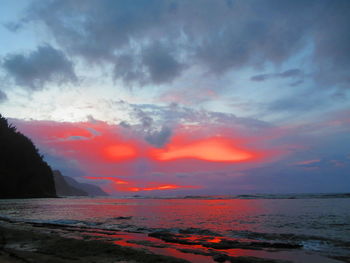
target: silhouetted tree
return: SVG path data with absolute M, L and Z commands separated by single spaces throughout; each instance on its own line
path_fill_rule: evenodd
M 52 171 L 49 165 L 43 160 L 43 156 L 39 154 L 38 150 L 30 139 L 21 133 L 0 114 L 0 198 L 19 198 L 42 197 L 55 197 L 56 195 L 54 181 Z

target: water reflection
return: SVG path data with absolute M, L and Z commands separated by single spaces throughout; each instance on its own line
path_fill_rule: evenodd
M 251 200 L 237 199 L 222 199 L 210 200 L 188 199 L 125 199 L 103 198 L 62 198 L 52 199 L 0 200 L 0 216 L 5 216 L 21 220 L 33 220 L 41 222 L 70 225 L 74 233 L 74 226 L 79 228 L 76 237 L 82 237 L 81 227 L 84 227 L 84 234 L 97 239 L 103 239 L 116 244 L 133 247 L 143 247 L 156 253 L 170 255 L 186 259 L 192 262 L 213 262 L 213 256 L 220 254 L 233 257 L 242 256 L 252 256 L 268 258 L 295 258 L 302 257 L 308 249 L 322 253 L 346 253 L 339 242 L 350 242 L 350 199 L 285 199 L 281 200 L 255 199 Z M 291 250 L 271 247 L 267 244 L 261 245 L 246 242 L 281 242 L 302 244 L 303 248 Z M 154 238 L 147 235 L 159 231 L 166 231 L 165 235 Z M 323 258 L 321 262 L 332 262 Z M 318 255 L 312 255 L 313 259 Z

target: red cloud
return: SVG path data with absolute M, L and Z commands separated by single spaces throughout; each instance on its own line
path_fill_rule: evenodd
M 43 121 L 17 121 L 16 124 L 22 132 L 32 138 L 40 148 L 51 155 L 57 156 L 68 161 L 73 161 L 77 167 L 87 175 L 91 175 L 90 179 L 108 180 L 113 187 L 111 191 L 147 191 L 192 188 L 196 186 L 183 186 L 183 179 L 176 177 L 177 173 L 185 172 L 212 171 L 224 169 L 234 165 L 265 161 L 272 156 L 276 156 L 276 153 L 269 150 L 257 149 L 250 144 L 258 145 L 261 138 L 245 138 L 237 133 L 221 131 L 218 136 L 209 136 L 198 127 L 193 128 L 181 127 L 173 131 L 173 136 L 167 145 L 159 149 L 146 142 L 142 136 L 122 127 L 98 121 L 92 122 L 66 123 Z M 154 177 L 150 177 L 155 172 L 160 172 L 164 176 L 157 178 L 159 182 L 154 183 Z M 116 175 L 129 178 L 134 181 L 116 179 Z
M 142 187 L 138 187 L 134 185 L 137 183 L 130 181 L 126 181 L 113 177 L 85 177 L 86 179 L 95 180 L 105 180 L 109 181 L 111 186 L 117 191 L 132 192 L 147 191 L 164 190 L 168 190 L 184 188 L 199 188 L 196 186 L 183 186 L 172 184 L 168 184 L 164 185 L 156 183 L 149 183 L 149 184 L 154 186 Z
M 137 157 L 137 148 L 132 145 L 125 143 L 118 143 L 120 144 L 115 144 L 109 145 L 103 148 L 103 152 L 106 158 L 112 161 L 120 161 L 125 160 L 132 159 Z
M 129 184 L 129 182 L 113 177 L 95 177 L 87 176 L 84 178 L 94 180 L 107 180 L 111 181 L 116 184 L 120 185 Z
M 244 149 L 239 146 L 235 145 L 235 141 L 226 138 L 214 137 L 196 140 L 195 141 L 187 142 L 182 136 L 178 136 L 172 140 L 168 146 L 164 149 L 153 149 L 151 154 L 156 160 L 163 161 L 168 161 L 172 160 L 190 158 L 202 160 L 206 161 L 221 162 L 238 162 L 245 161 L 257 158 L 259 154 L 252 150 Z

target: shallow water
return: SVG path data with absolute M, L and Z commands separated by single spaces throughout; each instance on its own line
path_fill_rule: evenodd
M 293 242 L 303 245 L 303 249 L 315 252 L 346 256 L 350 255 L 349 247 L 350 237 L 350 198 L 306 199 L 171 199 L 126 199 L 104 198 L 60 198 L 53 199 L 0 200 L 0 216 L 24 221 L 33 220 L 37 222 L 47 222 L 80 226 L 88 226 L 108 229 L 147 233 L 164 229 L 170 232 L 177 233 L 185 230 L 190 234 L 218 236 L 253 240 Z

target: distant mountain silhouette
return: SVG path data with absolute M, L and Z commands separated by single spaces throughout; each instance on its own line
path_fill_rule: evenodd
M 72 178 L 67 176 L 63 176 L 60 171 L 56 170 L 53 172 L 55 181 L 57 195 L 62 196 L 108 196 L 108 194 L 106 193 L 101 189 L 97 186 L 89 184 L 76 182 L 76 180 Z
M 53 171 L 53 172 L 56 189 L 56 192 L 58 196 L 88 196 L 88 194 L 84 191 L 75 187 L 74 187 L 67 183 L 64 176 L 62 175 L 60 171 L 56 170 Z
M 51 197 L 56 197 L 56 193 L 52 171 L 49 165 L 43 160 L 43 156 L 39 154 L 38 150 L 30 139 L 18 131 L 15 127 L 8 123 L 7 119 L 0 114 L 0 198 L 28 198 Z
M 88 194 L 90 196 L 110 196 L 105 192 L 99 187 L 95 185 L 86 183 L 80 183 L 78 182 L 74 179 L 72 177 L 64 176 L 65 179 L 67 183 L 74 187 L 82 190 Z

